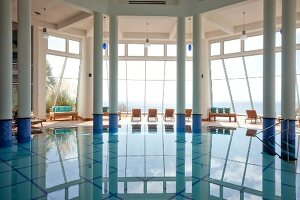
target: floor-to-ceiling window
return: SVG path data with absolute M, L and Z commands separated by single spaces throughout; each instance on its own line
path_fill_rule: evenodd
M 249 37 L 245 40 L 235 39 L 228 39 L 212 41 L 210 44 L 210 69 L 211 73 L 212 99 L 212 105 L 214 106 L 231 107 L 233 111 L 239 114 L 244 114 L 246 109 L 255 109 L 261 115 L 263 111 L 263 35 L 258 34 Z M 276 113 L 280 115 L 281 113 L 281 36 L 280 32 L 276 32 L 276 57 L 275 66 L 276 74 L 275 91 Z M 297 111 L 300 107 L 299 94 L 300 80 L 300 50 L 297 50 L 297 69 L 296 76 L 297 80 L 296 85 L 296 105 Z M 297 49 L 300 49 L 300 34 L 297 34 Z M 297 33 L 300 32 L 300 29 L 296 29 Z
M 68 38 L 66 37 L 50 36 L 48 39 L 48 50 L 46 56 L 46 60 L 47 70 L 46 74 L 47 82 L 47 87 L 46 108 L 48 113 L 50 108 L 54 105 L 66 105 L 73 106 L 73 109 L 76 109 L 78 89 L 79 70 L 80 66 L 81 58 L 81 43 L 79 39 Z
M 119 111 L 126 113 L 131 111 L 134 108 L 140 108 L 143 113 L 147 113 L 149 108 L 157 109 L 160 114 L 167 108 L 176 108 L 176 70 L 177 66 L 176 61 L 176 56 L 177 48 L 176 44 L 156 43 L 147 48 L 145 48 L 144 44 L 131 42 L 133 43 L 120 43 L 118 46 L 118 55 L 119 59 L 118 64 L 118 107 Z M 186 56 L 186 108 L 192 108 L 192 52 L 187 49 Z M 104 58 L 103 62 L 104 70 L 103 76 L 104 82 L 104 106 L 109 106 L 108 98 L 109 88 L 108 82 L 109 80 L 109 48 L 104 50 Z

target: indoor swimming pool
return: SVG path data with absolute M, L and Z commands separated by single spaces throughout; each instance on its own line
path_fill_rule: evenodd
M 299 134 L 296 138 L 296 153 L 298 160 L 294 162 L 287 162 L 282 160 L 277 156 L 272 156 L 262 153 L 262 142 L 254 135 L 260 132 L 254 129 L 211 127 L 203 127 L 203 134 L 192 134 L 190 126 L 186 126 L 186 133 L 176 133 L 172 124 L 122 124 L 117 134 L 106 133 L 94 135 L 91 128 L 78 127 L 54 129 L 45 129 L 43 134 L 33 135 L 31 144 L 15 144 L 10 148 L 0 149 L 0 199 L 88 199 L 212 199 L 246 199 L 250 200 L 261 199 L 300 199 L 300 193 Z M 276 145 L 276 152 L 280 154 L 280 146 Z M 277 135 L 276 141 L 280 145 L 280 135 Z M 262 134 L 257 134 L 260 139 Z

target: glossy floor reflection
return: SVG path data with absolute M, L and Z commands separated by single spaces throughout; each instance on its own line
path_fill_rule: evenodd
M 34 135 L 30 145 L 15 145 L 11 148 L 0 149 L 0 199 L 141 199 L 280 199 L 300 199 L 300 177 L 299 134 L 296 139 L 296 146 L 298 161 L 289 163 L 281 160 L 278 156 L 270 156 L 262 153 L 262 143 L 254 136 L 257 131 L 238 128 L 205 127 L 202 134 L 191 134 L 187 125 L 186 134 L 175 134 L 173 125 L 155 124 L 129 124 L 121 126 L 118 134 L 104 133 L 100 135 L 93 135 L 92 129 L 75 128 L 65 129 L 46 129 L 42 135 Z M 276 151 L 280 153 L 280 147 L 276 146 Z M 280 134 L 276 140 L 280 144 Z

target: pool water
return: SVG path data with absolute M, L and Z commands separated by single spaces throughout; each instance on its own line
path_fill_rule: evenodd
M 129 199 L 247 199 L 300 199 L 300 177 L 299 134 L 296 138 L 296 153 L 299 161 L 291 162 L 282 161 L 278 156 L 272 156 L 262 153 L 262 144 L 257 138 L 252 136 L 259 131 L 239 128 L 204 127 L 202 134 L 191 134 L 191 127 L 187 126 L 186 133 L 175 133 L 173 125 L 157 124 L 123 124 L 120 128 L 118 134 L 104 133 L 93 136 L 92 129 L 79 127 L 59 129 L 45 129 L 43 134 L 33 135 L 31 144 L 15 144 L 12 148 L 0 149 L 0 199 L 6 200 L 13 199 Z M 276 152 L 280 153 L 280 146 L 276 146 Z M 280 144 L 280 134 L 275 140 Z

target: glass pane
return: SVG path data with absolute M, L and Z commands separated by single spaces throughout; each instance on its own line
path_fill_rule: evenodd
M 118 56 L 125 56 L 125 44 L 118 44 Z
M 297 50 L 296 53 L 296 74 L 300 74 L 300 50 Z
M 249 78 L 250 92 L 251 90 L 253 104 L 254 108 L 257 112 L 258 114 L 262 115 L 263 113 L 263 79 L 261 78 Z
M 165 61 L 146 61 L 146 79 L 149 80 L 163 80 L 164 78 L 164 65 Z
M 249 51 L 254 50 L 263 49 L 263 35 L 259 35 L 259 36 L 248 37 L 247 40 L 244 40 L 245 50 L 245 51 Z
M 216 55 L 220 55 L 220 49 L 221 47 L 219 42 L 217 43 L 212 43 L 210 46 L 210 55 L 212 56 Z
M 276 99 L 275 97 L 276 101 L 276 114 L 281 115 L 281 77 L 276 77 L 276 88 L 275 93 Z
M 77 78 L 79 77 L 79 73 L 80 61 L 79 59 L 69 58 L 67 58 L 66 66 L 65 69 L 64 73 L 63 78 Z
M 191 61 L 186 61 L 185 78 L 187 80 L 192 80 L 193 78 L 193 62 Z
M 186 85 L 185 90 L 186 88 L 185 100 L 186 102 L 185 101 L 186 105 L 186 108 L 192 108 L 192 104 L 193 92 L 193 85 L 192 81 L 186 81 L 185 83 Z
M 69 53 L 79 54 L 80 52 L 80 43 L 79 41 L 69 40 Z
M 128 86 L 128 109 L 131 113 L 132 108 L 140 108 L 144 113 L 144 104 L 145 86 L 145 82 L 143 81 L 129 81 L 127 82 Z
M 145 80 L 145 61 L 127 61 L 127 79 L 130 80 Z
M 213 106 L 218 107 L 231 107 L 231 103 L 230 96 L 228 90 L 228 88 L 226 80 L 212 80 L 212 92 Z
M 164 173 L 163 166 L 163 157 L 161 156 L 146 156 L 146 177 L 163 177 Z M 158 147 L 154 147 L 152 148 L 156 148 Z
M 107 80 L 103 80 L 103 106 L 109 106 L 109 81 Z
M 186 44 L 186 57 L 192 57 L 193 55 L 193 50 L 191 49 L 190 51 L 188 48 L 188 44 Z
M 250 56 L 244 57 L 246 65 L 246 66 L 248 77 L 262 77 L 263 75 L 263 56 L 261 55 L 256 55 L 254 56 Z
M 280 47 L 282 42 L 282 36 L 280 32 L 276 32 L 276 40 L 275 44 L 276 42 L 276 47 Z
M 127 90 L 126 85 L 126 80 L 119 80 L 118 83 L 118 111 L 125 112 L 127 112 L 126 90 Z
M 173 57 L 177 56 L 177 45 L 175 44 L 168 44 L 167 47 L 167 56 L 175 56 Z
M 245 78 L 245 72 L 243 62 L 241 57 L 236 57 L 238 58 L 232 58 L 223 60 L 225 61 L 225 66 L 227 74 L 229 79 L 236 78 Z
M 151 44 L 151 46 L 152 47 L 148 48 L 148 56 L 164 56 L 164 45 L 162 44 Z
M 109 60 L 107 59 L 105 60 L 103 60 L 103 79 L 109 79 Z
M 126 80 L 126 61 L 118 61 L 118 79 L 121 80 Z
M 47 77 L 60 77 L 62 72 L 65 59 L 65 57 L 60 56 L 56 56 L 48 54 L 46 56 L 47 73 Z
M 164 99 L 164 108 L 174 108 L 175 110 L 176 106 L 176 82 L 174 81 L 165 81 Z
M 214 79 L 225 79 L 225 75 L 223 65 L 222 60 L 212 60 L 211 63 L 211 78 Z
M 236 53 L 241 51 L 241 43 L 240 39 L 235 39 L 237 40 L 224 41 L 224 54 L 232 53 Z
M 58 37 L 53 36 L 49 36 L 48 41 L 48 49 L 53 50 L 64 52 L 66 52 L 66 39 Z
M 232 80 L 229 80 L 230 87 L 234 104 L 236 113 L 245 113 L 247 109 L 251 109 L 250 99 L 247 85 L 246 80 L 247 79 L 236 79 Z
M 177 61 L 166 61 L 165 77 L 165 80 L 176 80 L 176 74 L 177 70 L 176 65 L 177 67 L 176 62 Z
M 281 52 L 277 52 L 275 55 L 275 64 L 276 68 L 275 66 L 276 73 L 276 76 L 281 76 Z
M 73 105 L 76 103 L 77 93 L 78 83 L 78 79 L 65 79 L 63 78 L 61 83 L 59 96 L 58 96 L 57 100 L 56 105 L 63 105 L 65 101 L 66 106 L 67 105 Z
M 128 44 L 128 56 L 144 56 L 144 44 Z
M 149 108 L 154 108 L 158 110 L 158 112 L 162 112 L 161 108 L 163 95 L 163 81 L 147 81 L 146 90 L 146 110 L 147 112 Z

